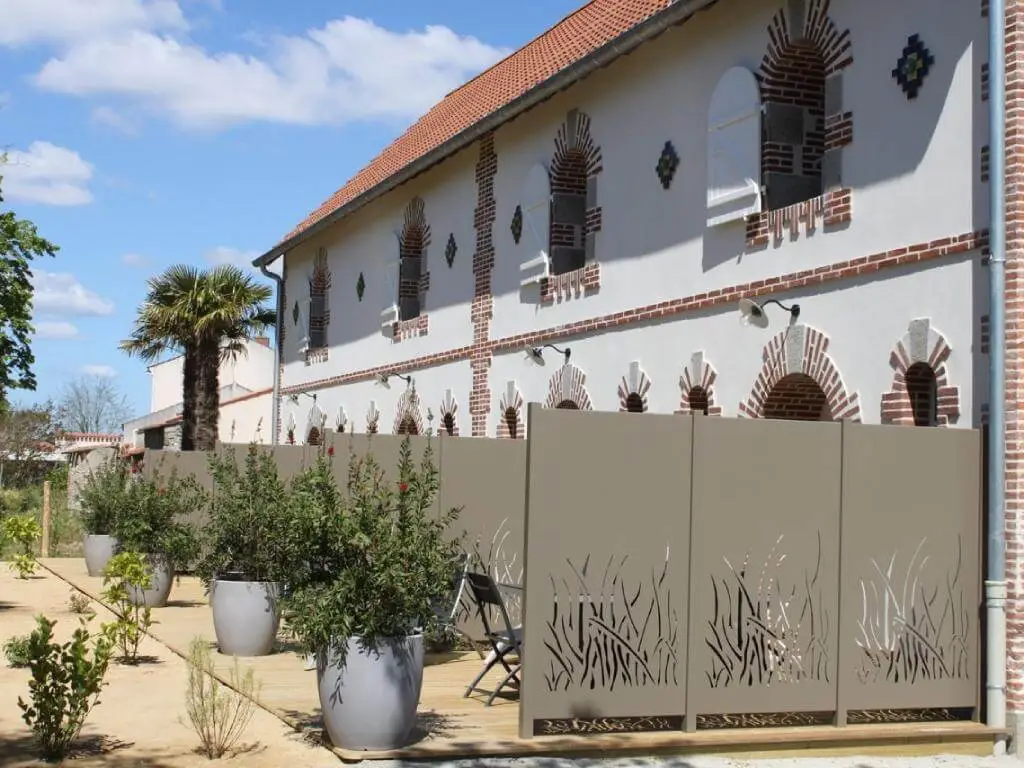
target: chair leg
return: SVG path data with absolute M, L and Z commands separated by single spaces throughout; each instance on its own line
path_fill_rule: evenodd
M 494 699 L 498 694 L 511 680 L 517 676 L 521 668 L 521 664 L 511 669 L 507 675 L 503 679 L 495 688 L 486 701 L 484 706 L 491 706 Z
M 480 672 L 469 686 L 464 694 L 464 698 L 468 697 L 475 691 L 477 686 L 486 675 L 498 662 L 500 658 L 497 653 L 492 650 L 490 654 L 485 658 L 482 668 Z

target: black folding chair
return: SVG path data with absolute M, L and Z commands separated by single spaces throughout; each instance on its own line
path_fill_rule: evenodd
M 488 673 L 499 664 L 504 668 L 506 674 L 486 700 L 486 706 L 490 706 L 497 695 L 508 685 L 519 687 L 521 681 L 519 676 L 523 659 L 523 629 L 514 627 L 510 619 L 500 589 L 492 577 L 487 574 L 468 572 L 465 580 L 474 598 L 486 637 L 493 650 L 486 660 L 480 672 L 466 690 L 464 697 L 468 697 L 478 690 L 477 686 Z M 495 608 L 505 627 L 496 631 L 492 628 L 490 614 Z

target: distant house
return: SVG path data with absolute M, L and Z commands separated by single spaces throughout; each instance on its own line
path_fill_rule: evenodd
M 261 439 L 259 428 L 261 421 L 266 432 L 261 441 L 269 442 L 274 356 L 268 337 L 258 337 L 247 343 L 244 352 L 233 359 L 225 360 L 220 367 L 220 402 L 219 439 L 224 442 L 248 442 Z M 148 370 L 151 377 L 150 411 L 124 424 L 123 440 L 130 454 L 148 449 L 176 449 L 180 447 L 181 431 L 183 359 L 180 355 L 150 366 Z

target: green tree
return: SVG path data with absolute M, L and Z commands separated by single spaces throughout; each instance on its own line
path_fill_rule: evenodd
M 36 227 L 31 221 L 20 219 L 11 210 L 0 210 L 0 412 L 8 410 L 7 395 L 11 389 L 35 390 L 37 381 L 32 369 L 35 360 L 31 347 L 31 337 L 34 330 L 32 323 L 32 301 L 33 293 L 31 264 L 33 260 L 46 256 L 54 257 L 59 248 L 39 235 Z M 0 155 L 0 165 L 5 160 Z M 0 204 L 4 200 L 0 193 Z
M 275 312 L 264 305 L 273 295 L 270 287 L 263 285 L 234 265 L 224 265 L 205 271 L 186 265 L 178 265 L 149 280 L 146 297 L 139 309 L 130 338 L 121 343 L 121 350 L 151 362 L 169 350 L 183 354 L 183 377 L 182 450 L 213 450 L 217 439 L 220 401 L 219 367 L 222 361 L 244 353 L 246 341 L 266 330 L 276 319 Z

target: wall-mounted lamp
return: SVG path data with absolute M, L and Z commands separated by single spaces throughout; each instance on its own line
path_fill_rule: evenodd
M 312 399 L 316 404 L 317 398 L 317 393 L 300 392 L 298 393 L 292 393 L 287 396 L 290 403 L 298 405 L 299 401 L 299 396 L 303 395 Z
M 790 323 L 796 322 L 800 314 L 800 307 L 797 303 L 787 306 L 775 299 L 769 299 L 759 302 L 745 298 L 740 300 L 739 307 L 742 325 L 763 328 L 768 328 L 769 321 L 764 308 L 769 304 L 774 304 L 790 314 Z
M 528 345 L 524 350 L 527 361 L 536 365 L 543 366 L 545 363 L 543 356 L 543 348 L 549 348 L 564 356 L 564 363 L 568 364 L 570 357 L 571 351 L 569 347 L 562 349 L 550 343 L 537 347 Z
M 406 382 L 407 386 L 412 385 L 413 380 L 411 375 L 406 375 L 395 373 L 390 374 L 384 373 L 378 373 L 375 378 L 375 383 L 380 386 L 386 389 L 390 389 L 390 378 L 397 378 Z

